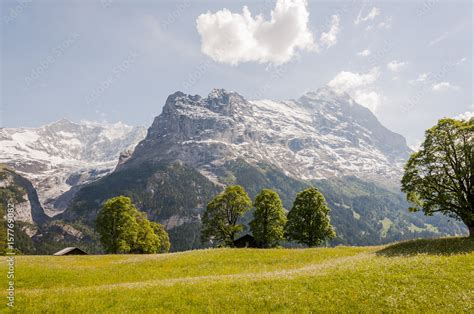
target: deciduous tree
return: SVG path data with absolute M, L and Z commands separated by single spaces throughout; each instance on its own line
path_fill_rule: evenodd
M 207 206 L 202 219 L 203 226 L 202 233 L 202 237 L 203 241 L 211 240 L 216 242 L 217 244 L 232 247 L 236 234 L 241 231 L 243 226 L 237 222 L 241 216 L 251 208 L 252 203 L 248 195 L 242 186 L 236 185 L 234 186 L 228 186 L 225 191 L 217 195 Z
M 148 254 L 152 253 L 167 252 L 170 246 L 168 236 L 162 225 L 149 221 L 144 213 L 140 212 L 133 204 L 130 198 L 123 196 L 119 196 L 107 200 L 99 212 L 96 221 L 96 229 L 99 234 L 102 245 L 107 253 L 117 254 L 118 253 L 143 253 Z
M 324 197 L 317 189 L 313 187 L 298 193 L 291 209 L 288 214 L 288 221 L 286 225 L 286 233 L 288 239 L 312 247 L 320 244 L 327 240 L 335 237 L 335 232 L 330 222 L 329 212 L 330 210 L 326 202 Z
M 256 197 L 254 204 L 255 209 L 254 218 L 250 223 L 250 227 L 253 235 L 258 245 L 265 248 L 277 246 L 284 237 L 284 229 L 287 219 L 279 195 L 271 189 L 263 189 Z
M 407 200 L 413 205 L 409 210 L 416 211 L 422 210 L 427 215 L 433 215 L 436 211 L 464 222 L 469 230 L 470 236 L 474 238 L 474 132 L 474 119 L 467 121 L 461 121 L 453 119 L 442 119 L 433 127 L 426 131 L 424 140 L 419 151 L 412 154 L 405 167 L 405 171 L 402 181 L 402 189 L 407 195 Z

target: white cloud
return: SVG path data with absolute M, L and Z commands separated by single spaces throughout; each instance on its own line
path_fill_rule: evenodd
M 339 27 L 340 21 L 340 20 L 339 16 L 335 15 L 334 14 L 331 18 L 331 25 L 329 30 L 326 34 L 326 32 L 322 33 L 320 39 L 321 45 L 322 45 L 328 48 L 336 44 L 337 42 L 337 35 L 340 29 Z
M 242 13 L 233 13 L 227 9 L 223 9 L 214 13 L 208 12 L 197 17 L 197 29 L 201 37 L 201 51 L 215 61 L 235 65 L 241 62 L 252 62 L 280 64 L 287 62 L 295 56 L 297 49 L 306 50 L 315 50 L 314 38 L 308 26 L 309 16 L 306 0 L 277 0 L 275 8 L 271 12 L 271 19 L 266 21 L 262 15 L 253 16 L 245 5 Z
M 446 91 L 456 91 L 460 90 L 460 87 L 452 84 L 449 82 L 439 82 L 441 83 L 434 84 L 432 88 L 434 92 L 435 91 L 439 92 Z
M 448 37 L 449 36 L 449 32 L 446 32 L 444 33 L 430 42 L 428 43 L 430 44 L 427 45 L 432 46 L 442 41 Z
M 357 73 L 346 71 L 342 71 L 335 76 L 327 85 L 331 87 L 335 90 L 339 92 L 343 92 L 347 91 L 351 89 L 362 87 L 370 85 L 376 81 L 380 75 L 379 67 L 373 67 L 369 72 L 365 74 L 361 73 Z
M 383 98 L 383 97 L 376 92 L 372 90 L 373 86 L 371 85 L 380 77 L 380 71 L 378 67 L 374 67 L 368 73 L 357 73 L 346 71 L 342 71 L 335 76 L 327 85 L 339 93 L 347 93 L 358 103 L 368 108 L 374 112 L 380 104 Z
M 363 56 L 365 57 L 370 55 L 371 53 L 372 52 L 368 49 L 366 49 L 356 54 L 359 56 Z
M 382 96 L 375 92 L 376 91 L 357 90 L 352 93 L 352 96 L 356 102 L 368 108 L 369 109 L 373 112 L 375 112 L 382 101 Z
M 365 22 L 371 20 L 373 20 L 376 16 L 380 15 L 380 11 L 377 7 L 373 7 L 368 13 L 366 16 L 362 17 L 362 13 L 364 8 L 361 9 L 357 17 L 354 22 L 355 25 L 357 25 L 361 23 L 361 22 Z
M 393 72 L 397 72 L 401 70 L 401 69 L 407 65 L 407 63 L 406 62 L 396 61 L 398 60 L 393 60 L 387 64 L 387 68 L 391 71 Z
M 454 117 L 454 119 L 461 120 L 466 120 L 466 121 L 471 119 L 474 118 L 474 111 L 467 111 Z
M 414 85 L 418 83 L 422 83 L 426 82 L 426 81 L 428 78 L 428 74 L 426 73 L 422 73 L 417 77 L 418 78 L 414 80 L 410 80 L 409 83 L 410 84 Z

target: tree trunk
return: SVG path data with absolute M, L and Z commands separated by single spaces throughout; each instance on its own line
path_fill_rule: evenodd
M 470 238 L 474 237 L 474 224 L 472 224 L 468 226 L 469 230 L 469 237 L 472 237 Z

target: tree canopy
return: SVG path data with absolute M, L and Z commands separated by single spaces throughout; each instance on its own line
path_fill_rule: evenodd
M 100 236 L 100 240 L 106 252 L 114 254 L 121 253 L 143 253 L 148 254 L 152 253 L 165 252 L 169 251 L 169 240 L 163 227 L 157 227 L 159 224 L 149 221 L 144 213 L 138 211 L 129 197 L 119 196 L 108 200 L 99 212 L 96 221 L 96 228 Z
M 255 209 L 254 218 L 250 223 L 250 227 L 253 235 L 258 245 L 265 248 L 277 246 L 284 237 L 284 229 L 287 219 L 279 195 L 271 189 L 263 189 L 256 197 L 254 204 Z
M 474 236 L 474 155 L 474 119 L 467 121 L 461 121 L 453 119 L 442 119 L 433 127 L 426 131 L 424 140 L 419 151 L 412 154 L 405 166 L 405 171 L 402 181 L 402 191 L 407 194 L 407 200 L 413 205 L 409 210 L 416 211 L 422 210 L 427 215 L 432 215 L 437 212 L 462 221 L 468 226 L 471 238 Z
M 309 247 L 317 246 L 327 240 L 335 237 L 335 232 L 330 222 L 329 212 L 330 210 L 323 195 L 316 188 L 312 187 L 298 193 L 291 209 L 288 214 L 288 221 L 286 225 L 286 234 L 288 239 L 308 246 Z
M 202 233 L 202 240 L 206 241 L 210 240 L 220 245 L 233 247 L 236 234 L 243 229 L 242 225 L 237 223 L 240 217 L 251 208 L 252 203 L 248 195 L 242 186 L 235 185 L 233 186 L 228 186 L 225 191 L 219 194 L 211 200 L 207 206 L 202 219 L 203 226 Z

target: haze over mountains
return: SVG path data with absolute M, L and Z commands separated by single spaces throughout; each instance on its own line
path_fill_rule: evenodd
M 297 192 L 314 184 L 323 191 L 332 210 L 331 216 L 339 236 L 332 244 L 374 244 L 418 236 L 457 234 L 464 231 L 458 225 L 439 218 L 408 213 L 404 196 L 397 191 L 404 163 L 411 152 L 403 137 L 386 129 L 368 109 L 358 104 L 346 94 L 342 94 L 325 87 L 294 100 L 283 101 L 261 100 L 248 101 L 236 92 L 215 89 L 206 97 L 176 92 L 168 97 L 161 114 L 157 116 L 145 135 L 143 128 L 134 128 L 122 125 L 77 124 L 64 120 L 36 129 L 4 129 L 0 130 L 1 160 L 34 183 L 41 203 L 48 213 L 64 211 L 54 218 L 82 232 L 93 228 L 96 214 L 103 201 L 113 196 L 124 195 L 131 197 L 139 209 L 147 212 L 149 218 L 163 223 L 169 231 L 173 251 L 202 247 L 199 237 L 201 213 L 208 201 L 226 185 L 241 184 L 253 198 L 261 188 L 272 188 L 280 194 L 285 207 L 289 209 Z M 54 239 L 54 231 L 40 228 L 38 235 L 45 231 Z M 87 241 L 96 245 L 97 241 L 91 236 Z M 80 237 L 69 241 L 84 241 L 84 237 Z

